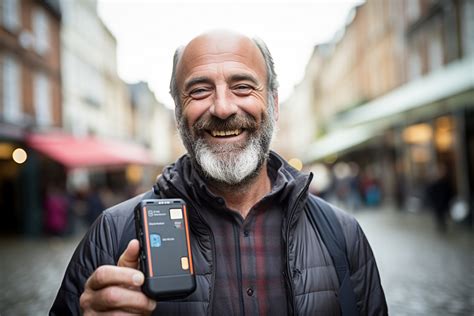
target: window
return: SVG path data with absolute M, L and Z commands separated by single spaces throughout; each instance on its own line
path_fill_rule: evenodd
M 432 38 L 429 42 L 429 71 L 433 71 L 439 68 L 443 65 L 443 47 L 441 41 L 441 37 L 439 33 L 437 32 L 433 32 Z
M 44 10 L 39 8 L 33 11 L 32 24 L 33 32 L 35 39 L 35 49 L 38 54 L 43 55 L 49 50 L 50 40 L 49 30 L 48 19 Z
M 400 23 L 402 21 L 401 17 L 402 9 L 403 2 L 402 4 L 400 1 L 389 1 L 388 4 L 389 6 L 388 11 L 390 20 L 390 24 L 396 26 L 396 29 L 399 29 Z
M 420 5 L 419 0 L 410 0 L 405 2 L 406 6 L 407 4 L 407 10 L 408 22 L 413 22 L 418 19 L 418 18 L 420 15 Z
M 2 97 L 3 109 L 3 116 L 5 120 L 11 122 L 15 123 L 20 121 L 22 117 L 21 104 L 21 78 L 20 67 L 16 60 L 9 56 L 5 56 L 2 63 L 0 68 L 2 71 L 3 93 Z
M 458 16 L 454 8 L 455 7 L 450 7 L 445 11 L 444 22 L 444 37 L 446 40 L 446 59 L 447 63 L 460 58 L 460 47 L 459 45 L 460 35 L 458 32 Z
M 417 50 L 413 49 L 410 54 L 409 56 L 408 65 L 408 69 L 407 71 L 409 80 L 413 80 L 417 78 L 421 75 L 422 71 L 422 61 L 419 53 Z
M 1 24 L 7 29 L 11 31 L 17 30 L 20 26 L 20 15 L 19 11 L 20 5 L 19 0 L 0 0 L 0 14 Z
M 103 78 L 101 74 L 98 69 L 91 65 L 81 61 L 80 81 L 81 85 L 81 91 L 83 99 L 88 104 L 98 108 L 104 105 L 105 101 L 104 88 L 104 83 Z
M 463 6 L 462 12 L 463 16 L 462 21 L 462 31 L 463 55 L 474 55 L 474 2 L 470 1 L 464 1 Z
M 49 81 L 47 77 L 43 73 L 39 73 L 34 76 L 33 91 L 34 103 L 36 115 L 36 121 L 39 126 L 48 126 L 52 124 L 51 101 L 51 91 Z

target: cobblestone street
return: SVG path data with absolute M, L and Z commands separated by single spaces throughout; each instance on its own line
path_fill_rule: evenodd
M 382 211 L 367 211 L 356 214 L 373 248 L 378 264 L 391 315 L 474 315 L 474 262 L 473 233 L 460 226 L 450 226 L 446 234 L 442 234 L 436 231 L 433 219 L 429 214 L 423 214 L 401 213 L 396 211 L 386 210 Z
M 62 279 L 65 268 L 74 250 L 75 245 L 79 242 L 80 237 L 58 238 L 45 238 L 37 240 L 25 239 L 0 239 L 0 289 L 0 316 L 17 315 L 46 315 L 52 303 Z
M 452 225 L 446 235 L 436 233 L 432 219 L 428 214 L 419 214 L 401 213 L 385 209 L 359 212 L 355 214 L 359 220 L 375 252 L 388 302 L 390 315 L 472 315 L 474 311 L 474 273 L 473 269 L 474 257 L 472 245 L 474 234 L 457 226 L 456 231 Z M 0 316 L 19 315 L 45 315 L 51 305 L 62 278 L 65 267 L 80 237 L 64 238 L 45 238 L 36 240 L 22 239 L 0 239 Z

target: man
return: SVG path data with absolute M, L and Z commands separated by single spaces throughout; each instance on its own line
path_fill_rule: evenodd
M 278 112 L 277 82 L 271 55 L 263 43 L 234 33 L 215 31 L 197 37 L 175 53 L 170 90 L 176 104 L 176 117 L 180 134 L 188 153 L 163 171 L 155 187 L 155 193 L 162 197 L 182 198 L 188 204 L 191 230 L 191 245 L 196 276 L 196 290 L 183 300 L 153 302 L 138 289 L 145 277 L 138 270 L 138 242 L 134 240 L 133 209 L 143 196 L 134 198 L 105 211 L 81 242 L 70 263 L 52 310 L 52 314 L 79 314 L 81 308 L 86 316 L 117 311 L 124 314 L 193 315 L 340 315 L 337 276 L 330 255 L 319 234 L 309 223 L 306 211 L 310 176 L 299 173 L 269 148 Z M 367 240 L 354 218 L 335 209 L 345 235 L 357 304 L 362 315 L 385 315 L 388 311 L 374 258 Z

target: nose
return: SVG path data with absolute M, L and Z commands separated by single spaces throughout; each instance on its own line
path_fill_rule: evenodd
M 226 119 L 236 113 L 238 109 L 236 104 L 232 100 L 229 92 L 226 87 L 217 87 L 215 95 L 212 106 L 210 108 L 210 112 L 212 115 L 221 119 Z

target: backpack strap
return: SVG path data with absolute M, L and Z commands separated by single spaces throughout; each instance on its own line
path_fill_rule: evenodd
M 357 307 L 356 298 L 350 278 L 350 273 L 349 262 L 347 257 L 346 244 L 342 227 L 334 211 L 330 205 L 314 195 L 310 194 L 308 200 L 306 210 L 311 224 L 321 237 L 333 261 L 339 281 L 339 299 L 342 316 L 358 316 L 359 312 Z

